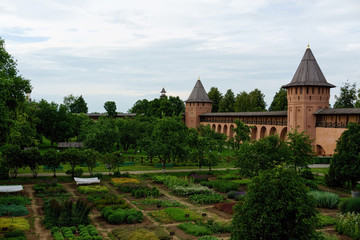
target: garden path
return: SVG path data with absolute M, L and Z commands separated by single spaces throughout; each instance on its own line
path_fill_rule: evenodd
M 44 216 L 41 208 L 42 206 L 37 204 L 37 202 L 42 199 L 35 196 L 33 188 L 34 184 L 27 184 L 29 185 L 24 185 L 24 191 L 30 195 L 28 196 L 32 199 L 30 207 L 31 207 L 31 212 L 33 213 L 32 217 L 34 218 L 34 230 L 36 238 L 33 239 L 42 240 L 47 240 L 52 239 L 51 232 L 45 228 L 45 226 L 41 223 Z

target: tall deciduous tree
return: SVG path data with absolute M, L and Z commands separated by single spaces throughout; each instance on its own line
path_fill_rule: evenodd
M 238 119 L 233 122 L 236 124 L 236 128 L 234 128 L 234 131 L 236 134 L 234 138 L 234 142 L 235 150 L 239 150 L 240 146 L 240 144 L 250 140 L 251 139 L 250 136 L 251 127 L 250 127 L 243 122 L 239 119 Z
M 240 174 L 251 177 L 258 175 L 259 172 L 264 170 L 271 169 L 279 165 L 285 165 L 291 157 L 291 152 L 287 144 L 278 137 L 278 135 L 273 135 L 257 140 L 259 141 L 247 141 L 240 145 L 238 153 L 238 160 L 235 164 L 236 167 L 239 168 Z
M 269 108 L 269 111 L 283 111 L 287 110 L 287 90 L 282 88 L 279 88 L 281 89 L 277 92 L 276 93 L 271 104 Z
M 6 166 L 9 170 L 12 177 L 16 178 L 18 173 L 18 169 L 24 167 L 25 164 L 22 157 L 22 151 L 18 145 L 7 144 L 3 146 L 2 145 L 1 151 L 6 163 Z
M 351 188 L 355 190 L 357 183 L 360 179 L 360 124 L 353 123 L 349 123 L 348 129 L 342 135 L 337 142 L 337 144 L 329 170 L 329 174 L 326 178 L 328 183 L 332 185 L 342 184 L 347 182 L 349 187 L 351 183 Z
M 250 105 L 249 94 L 247 92 L 243 91 L 241 93 L 237 94 L 236 98 L 235 105 L 234 107 L 236 112 L 249 112 L 250 110 Z
M 79 97 L 75 98 L 74 102 L 70 105 L 70 112 L 73 113 L 87 113 L 88 111 L 88 109 L 87 104 L 81 94 Z
M 355 104 L 356 98 L 357 100 L 356 91 L 356 83 L 354 83 L 351 85 L 347 80 L 340 89 L 340 94 L 339 96 L 335 95 L 335 99 L 336 99 L 334 106 L 334 108 L 353 108 Z
M 212 87 L 208 93 L 208 96 L 211 101 L 213 101 L 212 106 L 212 112 L 218 112 L 219 110 L 220 102 L 222 101 L 223 97 L 220 91 L 216 87 Z
M 41 152 L 36 148 L 32 148 L 23 151 L 22 155 L 24 163 L 29 167 L 33 174 L 34 179 L 37 176 L 39 168 L 39 166 L 43 164 Z
M 317 222 L 315 206 L 315 201 L 308 193 L 308 191 L 300 177 L 293 172 L 282 168 L 277 168 L 262 172 L 259 176 L 253 178 L 251 184 L 249 184 L 247 193 L 244 202 L 235 206 L 234 210 L 235 214 L 232 221 L 233 231 L 231 237 L 232 240 L 244 239 L 245 240 L 264 239 L 268 240 L 289 239 L 302 239 L 304 240 L 317 239 L 315 228 Z
M 44 153 L 43 158 L 43 162 L 45 166 L 46 166 L 53 171 L 53 176 L 56 177 L 56 171 L 61 165 L 61 159 L 58 152 L 54 149 L 49 149 L 48 151 Z
M 108 116 L 111 117 L 115 117 L 117 113 L 116 112 L 116 103 L 113 101 L 107 101 L 106 103 L 105 101 L 104 107 L 107 112 Z
M 265 111 L 266 109 L 266 103 L 264 99 L 265 96 L 264 95 L 259 89 L 256 89 L 249 93 L 250 102 L 251 106 L 251 111 Z
M 219 112 L 234 112 L 235 96 L 232 90 L 230 89 L 228 89 L 222 100 L 219 105 Z
M 305 131 L 301 132 L 299 132 L 295 129 L 287 134 L 287 143 L 290 149 L 292 157 L 287 161 L 287 164 L 293 167 L 295 171 L 299 170 L 300 173 L 301 169 L 308 168 L 308 165 L 312 163 L 312 160 L 314 156 L 314 152 L 312 144 L 312 141 L 309 136 Z

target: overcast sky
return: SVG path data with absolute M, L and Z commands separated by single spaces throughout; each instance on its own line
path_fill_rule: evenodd
M 163 86 L 170 95 L 186 100 L 199 76 L 207 92 L 214 85 L 224 94 L 230 87 L 236 94 L 242 91 L 251 91 L 256 88 L 262 91 L 269 106 L 275 94 L 281 86 L 290 82 L 309 43 L 312 50 L 328 82 L 337 86 L 331 93 L 331 103 L 334 104 L 334 95 L 339 93 L 340 86 L 347 80 L 360 86 L 360 0 L 301 0 L 297 1 L 255 0 L 130 0 L 0 0 L 0 36 L 6 41 L 6 49 L 18 62 L 18 68 L 21 75 L 30 80 L 33 87 L 32 98 L 38 101 L 42 99 L 62 103 L 63 97 L 72 94 L 76 96 L 82 95 L 88 104 L 89 112 L 104 112 L 103 104 L 107 101 L 115 101 L 119 112 L 126 112 L 137 100 L 145 98 L 151 100 L 159 96 Z

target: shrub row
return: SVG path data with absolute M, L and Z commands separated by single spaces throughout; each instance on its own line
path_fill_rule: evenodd
M 224 233 L 230 233 L 231 231 L 231 227 L 230 223 L 216 222 L 212 221 L 214 220 L 210 220 L 206 222 L 199 221 L 195 223 L 192 223 L 188 222 L 179 224 L 178 227 L 187 233 L 196 236 L 201 236 L 213 234 Z
M 24 216 L 29 214 L 28 210 L 27 209 L 24 205 L 0 205 L 0 216 Z
M 145 187 L 141 188 L 135 189 L 130 193 L 136 198 L 139 198 L 152 197 L 156 198 L 160 196 L 160 192 L 158 188 L 154 187 L 150 189 L 151 188 Z
M 139 204 L 148 205 L 158 206 L 163 207 L 176 207 L 183 206 L 180 203 L 174 200 L 161 200 L 149 197 L 139 202 Z
M 343 213 L 351 212 L 360 213 L 360 198 L 350 198 L 346 200 L 340 205 L 340 211 Z
M 143 219 L 143 213 L 134 209 L 122 209 L 120 208 L 115 210 L 109 207 L 105 207 L 101 212 L 103 217 L 110 223 L 115 224 L 119 224 L 126 223 L 130 224 L 135 223 L 141 223 Z
M 78 187 L 78 191 L 81 193 L 87 194 L 98 193 L 104 193 L 108 192 L 108 188 L 106 186 L 98 185 L 91 185 L 87 186 L 80 186 Z
M 51 228 L 51 233 L 52 233 L 55 240 L 102 240 L 102 238 L 99 234 L 95 227 L 92 225 L 83 226 L 85 225 L 79 225 L 78 228 L 74 227 L 75 226 L 69 227 L 61 227 L 63 228 L 55 227 Z M 76 233 L 79 233 L 80 236 L 75 236 Z
M 316 206 L 320 208 L 327 208 L 332 209 L 337 208 L 337 206 L 340 200 L 339 196 L 337 194 L 329 192 L 315 191 L 310 191 L 309 194 L 311 196 L 316 200 Z
M 213 188 L 218 191 L 224 193 L 226 193 L 230 191 L 237 191 L 239 188 L 240 184 L 223 180 L 217 180 L 215 181 L 201 182 L 201 186 L 202 185 Z
M 216 193 L 213 193 L 209 194 L 196 194 L 189 196 L 189 199 L 193 202 L 203 204 L 212 204 L 220 202 L 224 200 L 223 196 L 220 194 Z
M 164 223 L 169 223 L 187 221 L 192 221 L 196 220 L 201 219 L 201 216 L 192 211 L 188 209 L 178 208 L 174 207 L 170 207 L 162 210 L 157 211 L 149 212 L 150 216 L 151 216 L 159 222 Z
M 94 200 L 94 204 L 97 208 L 100 211 L 106 207 L 109 207 L 113 209 L 117 209 L 119 208 L 123 209 L 130 208 L 129 204 L 123 199 L 122 199 L 117 196 L 108 193 L 104 195 L 103 196 L 102 198 L 95 201 Z
M 4 195 L 0 197 L 0 205 L 6 205 L 10 204 L 19 205 L 27 205 L 31 203 L 31 199 L 25 196 L 17 195 Z
M 4 234 L 4 238 L 2 238 L 0 237 L 1 240 L 3 239 L 14 240 L 26 240 L 26 237 L 24 231 L 19 230 L 15 230 L 17 231 L 7 232 Z
M 247 192 L 231 191 L 227 193 L 227 197 L 231 199 L 235 199 L 237 201 L 241 200 L 245 197 L 246 193 Z
M 217 176 L 217 179 L 220 180 L 230 180 L 241 179 L 241 177 L 237 174 L 229 174 L 231 173 Z

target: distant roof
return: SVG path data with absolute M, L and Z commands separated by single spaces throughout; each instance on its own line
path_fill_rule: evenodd
M 136 113 L 117 113 L 116 117 L 135 117 L 136 115 Z M 106 116 L 109 114 L 105 113 L 88 113 L 87 115 L 90 117 L 97 117 Z
M 228 112 L 206 113 L 199 115 L 202 116 L 208 116 L 225 117 L 242 117 L 261 116 L 287 116 L 287 111 L 266 111 L 264 112 Z
M 321 109 L 315 112 L 314 115 L 360 115 L 360 108 L 338 108 L 334 109 Z
M 166 93 L 165 89 L 163 88 L 165 87 L 163 87 L 160 93 Z
M 290 83 L 283 86 L 281 87 L 283 88 L 287 88 L 297 86 L 318 86 L 334 88 L 335 86 L 327 82 L 310 48 L 308 47 L 306 50 L 304 55 L 291 82 Z
M 84 146 L 82 142 L 59 142 L 58 144 L 58 148 L 83 148 Z
M 212 102 L 209 98 L 199 78 L 196 83 L 189 97 L 185 102 Z

